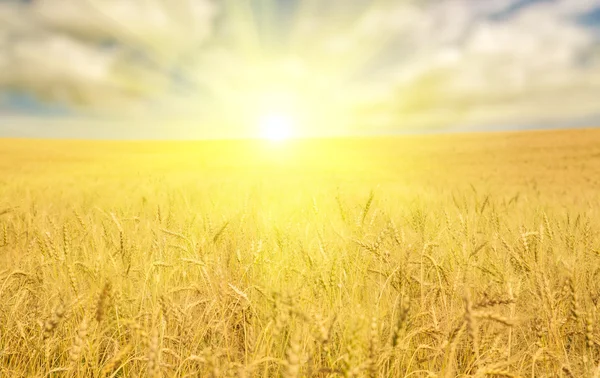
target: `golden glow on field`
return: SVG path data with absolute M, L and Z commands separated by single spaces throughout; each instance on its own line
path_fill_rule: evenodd
M 265 140 L 159 141 L 113 141 L 0 139 L 0 342 L 10 357 L 0 357 L 0 377 L 48 376 L 49 369 L 70 369 L 72 377 L 222 376 L 214 371 L 231 372 L 231 376 L 306 377 L 318 369 L 335 369 L 345 375 L 381 377 L 459 376 L 552 377 L 563 361 L 573 367 L 572 377 L 592 377 L 600 350 L 588 341 L 600 340 L 595 296 L 600 294 L 600 237 L 593 225 L 600 224 L 600 150 L 600 128 L 575 130 L 406 136 L 391 138 L 304 138 L 276 144 Z M 263 114 L 266 127 L 305 123 L 296 113 L 273 102 L 243 126 L 256 128 Z M 575 295 L 584 321 L 564 323 L 573 313 Z M 540 319 L 550 319 L 542 322 L 547 338 L 531 326 Z M 553 358 L 547 362 L 536 361 L 539 350 Z M 188 356 L 200 355 L 210 363 L 193 363 Z M 475 321 L 476 327 L 466 332 L 467 321 Z M 554 296 L 566 285 L 566 295 Z
M 261 131 L 262 138 L 277 142 L 287 140 L 293 136 L 293 131 L 296 126 L 294 117 L 289 114 L 281 112 L 270 112 L 263 115 L 259 118 L 259 124 Z

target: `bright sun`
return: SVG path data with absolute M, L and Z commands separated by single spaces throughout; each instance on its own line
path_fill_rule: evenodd
M 290 114 L 275 112 L 271 112 L 263 115 L 259 118 L 259 125 L 262 137 L 271 141 L 278 142 L 291 138 L 295 127 L 295 120 Z

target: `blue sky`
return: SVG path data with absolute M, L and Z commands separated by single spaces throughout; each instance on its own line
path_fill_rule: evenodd
M 275 87 L 281 92 L 295 92 L 296 111 L 309 114 L 304 131 L 305 135 L 390 133 L 554 127 L 600 124 L 600 11 L 600 0 L 254 0 L 248 3 L 204 0 L 87 1 L 71 0 L 0 1 L 0 136 L 118 137 L 232 137 L 253 135 L 252 126 L 244 122 L 265 106 L 255 99 Z M 132 123 L 149 125 L 145 127 L 128 127 Z

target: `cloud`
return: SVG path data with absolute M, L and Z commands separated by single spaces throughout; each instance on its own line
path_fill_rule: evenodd
M 600 113 L 600 36 L 596 25 L 579 21 L 600 8 L 600 0 L 376 0 L 274 0 L 265 3 L 272 13 L 265 16 L 254 3 L 201 0 L 41 0 L 31 2 L 0 2 L 0 88 L 23 91 L 51 101 L 129 114 L 132 108 L 153 116 L 217 120 L 219 114 L 231 115 L 229 109 L 241 109 L 260 86 L 288 84 L 313 96 L 311 104 L 322 109 L 325 98 L 340 110 L 347 108 L 356 130 L 449 127 L 460 125 L 485 125 L 563 122 Z
M 421 126 L 444 127 L 449 125 L 510 123 L 527 124 L 571 119 L 600 113 L 600 106 L 596 100 L 600 95 L 600 64 L 597 53 L 600 40 L 594 30 L 577 23 L 577 17 L 600 7 L 600 0 L 496 1 L 485 2 L 464 0 L 432 3 L 419 8 L 414 5 L 396 4 L 393 12 L 381 12 L 381 19 L 373 24 L 394 26 L 393 20 L 398 20 L 398 29 L 406 25 L 397 14 L 417 15 L 419 27 L 410 27 L 405 38 L 395 42 L 396 49 L 402 53 L 390 60 L 388 72 L 395 80 L 395 95 L 388 108 L 409 125 L 414 121 Z
M 215 9 L 211 2 L 200 0 L 144 1 L 94 0 L 40 0 L 29 3 L 13 2 L 0 2 L 0 88 L 4 88 L 32 93 L 43 99 L 89 106 L 123 109 L 145 96 L 163 93 L 169 81 L 169 71 L 185 54 L 201 45 L 210 35 Z
M 89 39 L 101 42 L 113 42 L 132 47 L 136 47 L 157 57 L 163 55 L 164 58 L 176 57 L 199 45 L 209 37 L 212 29 L 212 22 L 216 9 L 212 3 L 202 0 L 177 0 L 163 1 L 159 0 L 147 1 L 95 0 L 80 1 L 76 0 L 38 0 L 29 11 L 40 24 L 52 30 L 61 31 L 76 35 L 82 39 Z

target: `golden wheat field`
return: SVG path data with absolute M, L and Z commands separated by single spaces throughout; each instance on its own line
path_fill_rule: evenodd
M 0 140 L 0 377 L 600 377 L 600 128 L 565 131 L 409 136 L 395 138 L 298 140 L 277 145 L 259 141 L 135 142 Z

